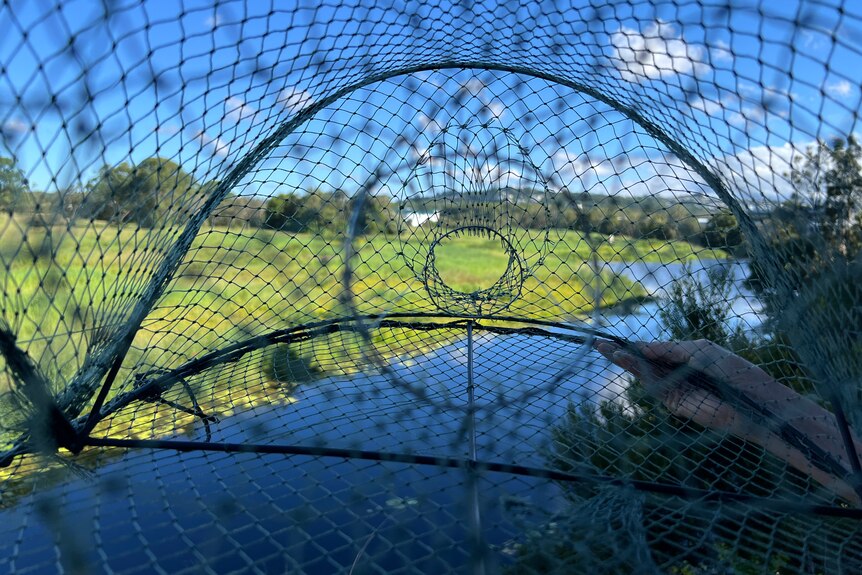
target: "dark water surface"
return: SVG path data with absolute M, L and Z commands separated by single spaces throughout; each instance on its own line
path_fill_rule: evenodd
M 203 453 L 181 454 L 138 449 L 101 467 L 92 481 L 76 480 L 25 497 L 0 514 L 0 564 L 12 571 L 55 571 L 57 557 L 100 571 L 197 571 L 205 565 L 217 572 L 240 570 L 327 572 L 348 571 L 359 556 L 355 572 L 445 572 L 469 569 L 471 557 L 483 556 L 492 571 L 507 561 L 507 552 L 523 533 L 522 509 L 539 522 L 564 506 L 557 486 L 544 480 L 483 471 L 472 485 L 467 470 L 356 460 L 275 455 Z M 240 412 L 214 430 L 213 441 L 316 445 L 467 458 L 470 452 L 466 384 L 466 341 L 462 340 L 393 368 L 404 378 L 423 379 L 430 389 L 428 401 L 420 401 L 391 378 L 370 374 L 321 381 L 298 390 L 295 403 Z M 475 334 L 475 428 L 478 459 L 537 466 L 547 465 L 548 428 L 560 417 L 568 401 L 610 392 L 618 384 L 616 375 L 596 363 L 601 359 L 577 345 L 521 335 Z M 480 521 L 477 530 L 470 521 L 471 512 L 478 507 Z
M 507 474 L 353 459 L 256 454 L 186 453 L 140 449 L 108 462 L 89 480 L 75 479 L 14 500 L 0 515 L 0 570 L 15 572 L 72 572 L 217 572 L 398 573 L 469 572 L 479 557 L 489 573 L 504 567 L 527 530 L 546 523 L 566 507 L 558 486 L 546 480 Z M 626 383 L 620 372 L 586 347 L 550 338 L 477 332 L 473 341 L 474 418 L 468 403 L 467 339 L 462 339 L 427 354 L 391 364 L 395 378 L 373 373 L 326 379 L 299 388 L 292 404 L 257 408 L 235 414 L 214 428 L 213 441 L 339 447 L 468 459 L 474 435 L 477 460 L 545 467 L 552 448 L 549 429 L 561 418 L 568 403 L 618 399 Z M 654 306 L 629 315 L 603 318 L 603 325 L 624 337 L 646 339 L 660 335 Z M 641 264 L 621 270 L 654 291 L 660 290 L 679 269 Z M 420 399 L 402 384 L 422 386 L 428 395 Z M 756 309 L 739 307 L 740 317 L 756 317 Z

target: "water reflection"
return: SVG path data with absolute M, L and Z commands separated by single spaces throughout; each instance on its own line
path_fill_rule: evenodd
M 0 556 L 11 570 L 52 570 L 55 554 L 69 558 L 71 540 L 87 563 L 122 571 L 142 564 L 172 572 L 207 562 L 217 572 L 258 567 L 266 571 L 300 570 L 314 573 L 345 571 L 359 555 L 361 565 L 389 571 L 408 567 L 419 572 L 465 568 L 474 552 L 469 541 L 467 473 L 463 470 L 356 460 L 245 454 L 182 454 L 139 450 L 100 468 L 96 482 L 73 481 L 26 498 L 1 514 Z M 214 441 L 318 445 L 458 457 L 468 456 L 465 345 L 463 339 L 428 354 L 419 361 L 394 364 L 399 377 L 429 386 L 429 402 L 421 403 L 395 379 L 376 373 L 328 379 L 300 388 L 294 404 L 248 410 L 215 427 Z M 475 343 L 476 431 L 479 459 L 542 466 L 550 449 L 547 429 L 561 418 L 568 401 L 582 401 L 608 391 L 606 370 L 597 354 L 569 343 L 522 335 L 503 336 L 478 333 Z M 513 500 L 542 518 L 564 508 L 557 488 L 546 481 L 485 472 L 479 478 L 483 549 L 491 566 L 507 559 L 501 550 L 524 531 L 506 510 Z M 62 511 L 51 517 L 39 511 L 47 505 Z M 55 538 L 55 533 L 75 532 L 75 539 Z
M 69 571 L 76 565 L 118 571 L 187 570 L 290 572 L 368 572 L 464 570 L 479 553 L 492 572 L 509 560 L 505 550 L 524 533 L 523 513 L 512 514 L 513 500 L 539 523 L 566 507 L 557 485 L 540 479 L 482 472 L 478 486 L 481 527 L 481 547 L 471 544 L 468 510 L 473 504 L 466 470 L 359 460 L 252 454 L 190 453 L 136 450 L 101 467 L 94 481 L 73 480 L 23 498 L 0 514 L 0 565 L 11 571 L 53 572 L 59 557 Z M 462 339 L 412 360 L 392 363 L 394 377 L 375 372 L 322 380 L 299 388 L 293 404 L 255 408 L 228 418 L 214 428 L 214 442 L 314 445 L 465 458 L 469 455 L 470 413 L 467 402 L 466 341 Z M 544 337 L 477 333 L 475 343 L 475 429 L 478 459 L 541 467 L 552 449 L 549 429 L 562 417 L 569 402 L 592 404 L 621 398 L 626 380 L 617 368 L 586 347 Z M 603 317 L 606 328 L 628 339 L 650 339 L 662 336 L 654 302 L 630 315 Z M 616 272 L 626 273 L 657 295 L 682 271 L 682 265 L 612 264 Z M 748 326 L 756 322 L 758 307 L 740 284 L 733 310 Z M 747 276 L 745 263 L 732 263 L 735 279 Z M 411 388 L 423 386 L 426 399 L 419 400 Z M 711 263 L 702 263 L 693 273 L 702 275 Z
M 675 280 L 690 277 L 706 285 L 709 281 L 708 272 L 715 267 L 722 267 L 728 270 L 732 280 L 727 302 L 730 308 L 729 320 L 733 329 L 738 325 L 748 332 L 755 331 L 763 322 L 762 305 L 752 291 L 745 287 L 745 280 L 751 275 L 748 263 L 742 260 L 695 260 L 690 262 L 665 264 L 654 262 L 615 262 L 604 264 L 616 274 L 623 274 L 640 283 L 655 300 L 638 308 L 632 314 L 618 315 L 611 315 L 601 318 L 601 323 L 614 333 L 622 337 L 648 340 L 660 338 L 664 335 L 658 312 L 662 298 L 667 297 L 668 291 Z

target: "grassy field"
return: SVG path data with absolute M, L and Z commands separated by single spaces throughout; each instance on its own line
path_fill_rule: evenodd
M 199 233 L 169 287 L 142 325 L 117 381 L 129 381 L 131 373 L 174 368 L 209 351 L 249 337 L 313 321 L 358 313 L 435 312 L 422 283 L 400 254 L 420 247 L 382 236 L 355 239 L 351 274 L 345 278 L 343 237 L 336 235 L 294 234 L 269 230 L 206 227 Z M 9 218 L 0 222 L 0 252 L 5 318 L 23 346 L 59 389 L 80 367 L 88 350 L 111 339 L 111 327 L 121 324 L 146 286 L 147 275 L 158 265 L 177 232 L 121 229 L 99 222 L 60 228 L 29 228 Z M 522 295 L 505 314 L 559 320 L 584 316 L 598 305 L 605 306 L 646 296 L 642 286 L 606 271 L 596 276 L 588 262 L 618 261 L 677 262 L 695 258 L 722 258 L 726 254 L 702 250 L 687 243 L 589 237 L 571 231 L 558 233 L 546 258 L 525 282 Z M 438 270 L 451 288 L 467 293 L 492 285 L 506 268 L 507 256 L 498 243 L 482 238 L 467 237 L 437 253 Z M 195 383 L 203 409 L 224 415 L 237 409 L 266 402 L 290 401 L 282 386 L 236 385 L 237 378 L 266 383 L 267 353 L 250 356 L 239 375 L 237 365 L 231 366 L 232 381 L 206 389 Z M 170 409 L 151 405 L 132 418 L 146 423 L 145 430 L 120 415 L 104 426 L 123 427 L 125 435 L 157 434 L 193 423 Z M 374 342 L 384 357 L 423 351 L 442 342 L 403 333 L 377 333 Z M 312 346 L 305 359 L 315 372 L 352 371 L 358 366 L 332 354 L 326 345 Z M 218 376 L 200 381 L 219 381 Z

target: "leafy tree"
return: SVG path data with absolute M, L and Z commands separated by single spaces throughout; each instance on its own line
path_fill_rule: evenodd
M 663 240 L 667 241 L 676 239 L 678 235 L 677 225 L 672 220 L 667 212 L 661 211 L 657 211 L 648 215 L 644 215 L 638 224 L 638 236 L 645 238 Z
M 658 572 L 656 565 L 667 572 L 688 574 L 790 572 L 827 572 L 835 552 L 827 546 L 811 545 L 792 557 L 779 553 L 762 553 L 776 541 L 803 541 L 809 527 L 801 517 L 759 513 L 738 513 L 733 510 L 694 506 L 687 508 L 661 496 L 628 497 L 624 491 L 587 483 L 560 483 L 572 506 L 550 529 L 543 529 L 519 549 L 515 572 L 561 572 L 561 567 L 596 566 L 591 570 L 611 573 Z M 658 483 L 684 485 L 691 488 L 768 495 L 780 490 L 787 498 L 811 489 L 808 478 L 773 458 L 763 448 L 673 416 L 635 380 L 628 385 L 623 400 L 602 402 L 597 408 L 570 403 L 564 418 L 552 428 L 553 451 L 550 457 L 553 466 L 569 473 L 611 476 Z M 731 311 L 727 303 L 733 281 L 727 269 L 713 268 L 705 285 L 690 277 L 676 282 L 659 308 L 670 339 L 710 338 L 759 363 L 777 377 L 795 373 L 793 361 L 780 342 L 772 340 L 756 347 L 740 331 L 729 326 Z M 629 500 L 604 521 L 598 521 L 600 510 L 627 496 Z M 635 519 L 624 520 L 627 507 Z M 647 545 L 647 558 L 637 545 Z
M 740 227 L 734 215 L 725 209 L 712 215 L 702 231 L 701 241 L 707 248 L 720 249 L 740 255 L 745 253 L 744 240 Z
M 390 209 L 390 199 L 384 196 L 374 195 L 367 195 L 362 203 L 360 212 L 356 215 L 359 219 L 357 223 L 357 229 L 361 233 L 397 233 L 396 219 Z M 353 211 L 357 208 L 356 201 L 351 198 L 347 203 L 347 212 L 346 217 L 352 217 Z
M 300 212 L 303 208 L 303 202 L 296 194 L 281 194 L 268 200 L 265 207 L 266 216 L 265 214 L 264 225 L 267 227 L 292 232 L 297 232 L 302 231 L 307 223 L 300 220 Z
M 796 160 L 789 175 L 795 189 L 793 203 L 798 204 L 802 198 L 809 198 L 814 206 L 813 215 L 817 221 L 817 225 L 828 245 L 843 256 L 852 257 L 862 248 L 862 234 L 860 230 L 860 203 L 862 199 L 862 147 L 852 135 L 845 140 L 838 137 L 830 142 L 821 141 L 810 147 L 804 155 Z
M 186 172 L 175 161 L 157 157 L 146 159 L 135 167 L 134 171 L 143 184 L 140 192 L 148 197 L 155 198 L 157 211 L 161 214 L 168 213 L 185 199 L 189 192 L 196 189 L 199 185 L 192 176 Z
M 292 232 L 310 231 L 328 233 L 346 232 L 351 217 L 357 209 L 357 233 L 381 232 L 395 233 L 395 220 L 389 210 L 389 199 L 373 195 L 367 195 L 361 205 L 357 205 L 357 200 L 348 196 L 341 190 L 326 192 L 318 189 L 310 191 L 303 195 L 293 194 L 282 194 L 272 198 L 266 203 L 264 225 L 271 228 Z
M 739 327 L 733 328 L 730 321 L 731 307 L 728 302 L 733 298 L 734 280 L 731 267 L 723 265 L 716 265 L 706 270 L 706 282 L 701 282 L 692 276 L 690 271 L 687 267 L 682 278 L 673 282 L 663 303 L 659 308 L 659 315 L 670 339 L 680 341 L 684 340 L 703 339 L 726 344 L 735 349 L 744 349 L 747 343 Z
M 214 211 L 209 218 L 210 224 L 216 226 L 231 226 L 236 224 L 247 225 L 254 227 L 260 227 L 264 225 L 268 214 L 265 201 L 257 197 L 229 194 Z M 215 187 L 215 183 L 208 183 L 205 188 L 211 190 Z
M 317 189 L 309 193 L 304 203 L 306 214 L 305 219 L 312 223 L 314 230 L 320 232 L 330 232 L 335 233 L 346 230 L 346 223 L 349 210 L 347 206 L 348 196 L 342 190 L 336 190 L 330 193 Z
M 831 147 L 824 142 L 811 146 L 804 155 L 796 159 L 788 176 L 794 187 L 791 199 L 776 207 L 769 215 L 769 219 L 762 225 L 763 235 L 771 240 L 767 248 L 777 259 L 795 289 L 808 283 L 837 257 L 851 255 L 852 249 L 840 239 L 851 225 L 850 216 L 854 202 L 853 175 L 839 173 L 849 164 L 846 160 L 838 165 L 833 162 L 832 149 L 836 150 L 839 156 L 844 156 L 844 144 L 839 139 Z M 770 289 L 774 286 L 762 254 L 752 252 L 753 266 L 751 286 L 768 299 Z M 841 189 L 837 184 L 842 181 L 851 183 L 850 188 Z M 858 147 L 852 144 L 848 149 L 853 150 Z
M 764 251 L 752 251 L 749 284 L 761 298 L 770 317 L 780 321 L 788 317 L 788 326 L 775 321 L 776 337 L 786 337 L 781 331 L 800 325 L 806 326 L 805 351 L 811 362 L 817 355 L 819 379 L 858 382 L 862 372 L 862 273 L 862 222 L 860 218 L 860 203 L 862 192 L 862 147 L 851 137 L 846 140 L 836 139 L 829 143 L 819 142 L 795 163 L 789 177 L 796 187 L 792 199 L 774 210 L 763 234 L 772 241 Z M 844 387 L 846 393 L 862 393 L 857 384 Z
M 638 211 L 616 207 L 618 204 L 618 199 L 613 202 L 608 204 L 615 207 L 609 208 L 597 207 L 595 210 L 601 217 L 595 229 L 605 235 L 619 234 L 632 237 L 637 235 L 637 223 L 641 218 L 641 213 Z M 594 220 L 591 214 L 591 220 Z
M 169 213 L 196 184 L 195 179 L 173 161 L 161 158 L 148 158 L 136 166 L 124 162 L 116 166 L 103 166 L 96 177 L 85 186 L 85 199 L 81 205 L 79 214 L 85 217 L 108 220 L 120 223 L 132 222 L 144 227 L 151 227 L 158 221 L 159 217 Z
M 0 210 L 9 211 L 10 212 L 20 195 L 28 191 L 28 185 L 22 170 L 17 167 L 16 163 L 12 158 L 0 157 Z
M 697 219 L 692 213 L 689 208 L 682 204 L 675 204 L 667 210 L 668 217 L 675 224 L 676 232 L 676 237 L 690 241 L 695 240 L 696 236 L 700 231 L 700 226 Z

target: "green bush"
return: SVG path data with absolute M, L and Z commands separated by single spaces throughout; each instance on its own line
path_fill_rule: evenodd
M 270 349 L 264 356 L 262 371 L 265 378 L 272 383 L 292 388 L 315 380 L 321 377 L 323 372 L 310 358 L 302 354 L 289 344 L 279 344 Z
M 553 533 L 540 528 L 541 537 L 529 537 L 517 549 L 515 571 L 551 573 L 589 564 L 602 573 L 666 572 L 693 575 L 729 573 L 827 572 L 833 558 L 826 549 L 812 544 L 790 557 L 776 542 L 802 542 L 811 526 L 797 516 L 699 504 L 687 505 L 677 498 L 643 493 L 635 497 L 629 490 L 587 483 L 559 482 L 571 506 L 554 523 Z M 582 404 L 570 404 L 563 419 L 552 428 L 553 449 L 549 456 L 552 467 L 569 473 L 606 476 L 682 486 L 711 491 L 741 492 L 759 496 L 798 497 L 814 488 L 807 477 L 777 460 L 761 447 L 672 416 L 636 379 L 631 381 L 621 401 L 604 401 L 598 407 Z M 732 349 L 806 391 L 806 381 L 797 360 L 781 337 L 767 337 L 757 341 L 729 323 L 731 311 L 728 301 L 733 281 L 728 268 L 715 266 L 708 273 L 708 283 L 702 284 L 691 277 L 674 282 L 659 309 L 669 336 L 674 340 L 707 338 Z M 599 510 L 615 508 L 607 502 L 608 498 L 628 498 L 628 519 L 603 517 Z M 823 488 L 818 495 L 827 501 L 832 496 Z M 648 557 L 645 561 L 640 544 L 645 545 Z M 631 542 L 621 547 L 613 542 Z

